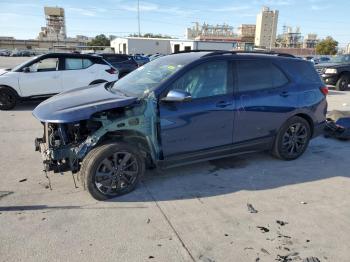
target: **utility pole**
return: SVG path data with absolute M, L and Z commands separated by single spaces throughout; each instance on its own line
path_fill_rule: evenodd
M 140 37 L 141 36 L 140 27 L 140 9 L 139 0 L 137 2 L 137 6 L 138 20 L 138 36 Z

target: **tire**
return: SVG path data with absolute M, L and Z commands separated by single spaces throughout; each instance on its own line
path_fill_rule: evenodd
M 128 144 L 121 142 L 109 142 L 98 147 L 89 152 L 83 161 L 80 172 L 80 179 L 84 188 L 88 190 L 92 197 L 98 200 L 105 200 L 128 193 L 134 190 L 137 185 L 140 178 L 145 173 L 145 161 L 136 148 Z M 119 163 L 116 168 L 115 163 Z
M 309 123 L 303 118 L 295 116 L 288 120 L 282 127 L 278 133 L 275 139 L 272 152 L 273 156 L 283 160 L 293 160 L 299 158 L 305 151 L 309 143 L 311 136 L 311 129 Z
M 337 82 L 335 88 L 337 89 L 335 90 L 342 91 L 346 91 L 348 89 L 350 82 L 350 77 L 347 75 L 342 75 Z
M 14 92 L 11 88 L 5 87 L 1 87 L 0 85 L 0 110 L 9 110 L 13 109 L 16 105 L 18 101 L 18 97 L 15 91 Z

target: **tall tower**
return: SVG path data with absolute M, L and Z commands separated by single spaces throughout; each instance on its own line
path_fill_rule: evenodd
M 255 38 L 255 46 L 270 49 L 274 47 L 275 47 L 277 29 L 278 19 L 278 10 L 271 10 L 267 7 L 263 7 L 262 11 L 257 15 L 256 29 Z
M 65 17 L 65 13 L 63 8 L 55 7 L 44 7 L 45 16 L 46 22 L 46 27 L 42 27 L 38 37 L 40 40 L 61 41 L 67 39 L 66 30 Z

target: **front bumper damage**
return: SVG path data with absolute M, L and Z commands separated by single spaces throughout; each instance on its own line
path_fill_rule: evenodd
M 154 97 L 149 97 L 142 106 L 129 108 L 125 113 L 124 117 L 115 119 L 111 119 L 105 114 L 101 114 L 90 119 L 92 121 L 100 123 L 100 127 L 89 135 L 82 141 L 74 143 L 67 143 L 64 141 L 66 135 L 64 129 L 59 127 L 65 124 L 56 124 L 44 123 L 44 137 L 35 139 L 35 150 L 40 152 L 43 160 L 44 167 L 44 171 L 52 171 L 56 173 L 60 173 L 68 171 L 75 173 L 79 172 L 81 163 L 87 154 L 100 142 L 108 135 L 120 131 L 132 131 L 140 136 L 147 141 L 148 148 L 147 149 L 152 161 L 156 162 L 159 157 L 160 151 L 157 145 L 156 128 L 157 130 L 157 120 L 156 103 Z M 61 142 L 59 147 L 52 146 L 52 142 L 50 142 L 50 125 L 57 125 L 60 131 Z

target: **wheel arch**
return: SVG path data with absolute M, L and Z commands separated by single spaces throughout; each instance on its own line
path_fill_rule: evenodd
M 93 81 L 88 85 L 100 84 L 101 83 L 109 82 L 106 80 L 102 79 L 98 79 Z
M 9 89 L 13 92 L 14 92 L 18 99 L 19 97 L 20 99 L 20 96 L 18 92 L 12 87 L 8 85 L 6 85 L 0 84 L 0 88 L 3 87 Z
M 293 116 L 293 117 L 295 116 L 300 117 L 304 119 L 308 122 L 309 126 L 310 126 L 311 136 L 312 137 L 314 133 L 314 122 L 312 118 L 312 117 L 305 113 L 299 113 Z
M 107 143 L 111 141 L 122 141 L 126 143 L 128 143 L 134 146 L 139 150 L 140 150 L 141 154 L 145 159 L 146 161 L 146 165 L 150 167 L 154 166 L 156 162 L 156 160 L 154 156 L 154 150 L 152 144 L 149 140 L 146 135 L 141 132 L 135 130 L 127 129 L 122 129 L 124 130 L 120 130 L 108 132 L 102 137 L 100 138 L 99 142 L 96 146 Z

